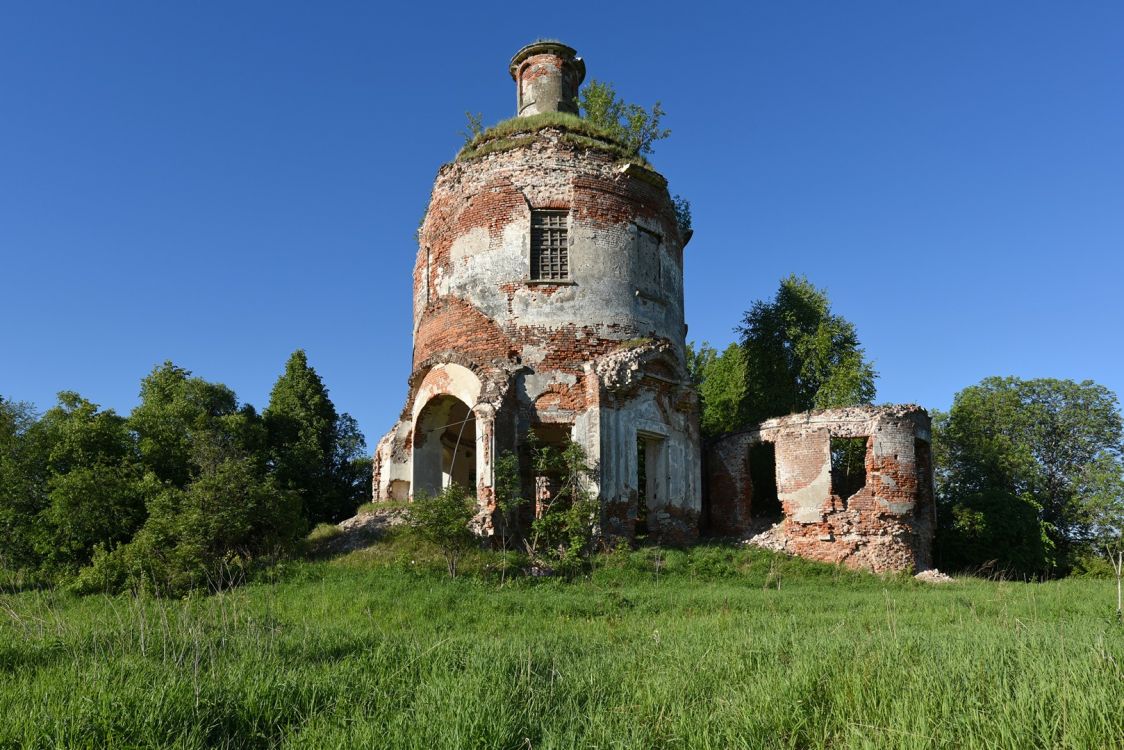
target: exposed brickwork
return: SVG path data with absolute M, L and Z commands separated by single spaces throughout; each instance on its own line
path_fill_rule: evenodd
M 784 513 L 779 543 L 785 550 L 812 558 L 876 571 L 928 567 L 934 522 L 929 417 L 917 407 L 864 407 L 811 413 L 770 420 L 708 446 L 708 502 L 703 513 L 697 396 L 686 375 L 682 237 L 664 178 L 648 168 L 587 147 L 559 128 L 549 128 L 512 140 L 513 147 L 445 165 L 439 170 L 422 227 L 414 271 L 413 368 L 401 418 L 375 450 L 373 480 L 376 499 L 402 499 L 418 488 L 437 488 L 453 474 L 475 477 L 481 533 L 491 533 L 494 518 L 493 465 L 496 453 L 511 449 L 531 429 L 582 444 L 596 470 L 604 536 L 632 538 L 643 509 L 649 537 L 667 544 L 688 543 L 705 522 L 713 533 L 743 535 L 768 512 Z M 516 83 L 519 115 L 570 110 L 586 67 L 573 49 L 556 42 L 537 42 L 517 52 L 508 69 Z M 419 421 L 431 402 L 458 416 L 472 411 L 471 446 L 417 438 Z M 865 438 L 865 484 L 831 481 L 831 438 Z M 532 211 L 565 212 L 552 218 L 550 281 L 532 277 Z M 748 446 L 761 441 L 774 443 L 776 497 L 755 497 Z M 528 495 L 543 504 L 550 489 L 523 465 Z M 462 462 L 472 452 L 474 467 Z
M 428 307 L 415 335 L 414 358 L 415 367 L 435 353 L 447 350 L 457 351 L 470 358 L 483 362 L 498 358 L 507 358 L 510 352 L 518 350 L 498 326 L 465 301 L 454 297 L 446 297 Z
M 614 155 L 579 145 L 562 130 L 544 129 L 514 148 L 444 165 L 438 173 L 423 224 L 414 271 L 414 367 L 401 419 L 376 450 L 375 495 L 384 499 L 417 481 L 427 488 L 451 472 L 449 456 L 429 445 L 405 443 L 429 400 L 454 395 L 476 414 L 475 458 L 482 531 L 488 532 L 493 455 L 512 448 L 529 429 L 545 426 L 582 444 L 596 470 L 597 485 L 606 511 L 605 533 L 631 537 L 637 514 L 637 435 L 642 431 L 656 440 L 666 473 L 649 511 L 649 530 L 670 542 L 683 542 L 697 533 L 700 492 L 697 399 L 686 378 L 683 311 L 682 242 L 665 179 L 645 167 L 619 162 Z M 570 48 L 550 43 L 521 50 L 510 67 L 528 115 L 559 106 L 567 89 L 585 70 Z M 547 281 L 530 278 L 532 210 L 565 211 L 560 248 L 567 260 L 565 276 Z
M 776 450 L 777 489 L 784 511 L 783 536 L 786 550 L 809 558 L 877 571 L 925 569 L 931 565 L 932 515 L 932 468 L 929 448 L 930 426 L 928 415 L 917 406 L 857 407 L 794 415 L 767 421 L 747 431 L 730 435 L 716 442 L 707 452 L 711 528 L 721 534 L 745 534 L 756 521 L 752 506 L 753 489 L 747 460 L 749 446 L 760 441 L 773 442 Z M 847 499 L 832 493 L 830 442 L 832 437 L 866 437 L 865 485 Z
M 707 501 L 706 523 L 708 531 L 714 535 L 730 537 L 741 535 L 749 531 L 752 525 L 751 504 L 752 485 L 749 479 L 748 452 L 748 443 L 740 439 L 721 440 L 707 448 L 705 455 L 708 470 L 706 491 Z
M 517 87 L 517 114 L 526 115 L 556 111 L 577 112 L 578 89 L 584 78 L 585 65 L 574 49 L 557 42 L 537 42 L 521 49 L 511 60 L 509 71 Z

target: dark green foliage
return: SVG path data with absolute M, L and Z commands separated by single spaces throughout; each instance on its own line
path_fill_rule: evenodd
M 6 542 L 0 552 L 0 568 L 32 575 L 44 581 L 65 579 L 89 562 L 96 546 L 113 546 L 129 539 L 144 521 L 146 490 L 153 488 L 140 467 L 136 445 L 125 421 L 111 410 L 99 411 L 98 406 L 71 392 L 61 392 L 58 405 L 36 420 L 29 406 L 0 402 L 0 524 L 4 529 Z
M 97 406 L 73 392 L 61 392 L 58 397 L 60 403 L 42 416 L 40 427 L 48 447 L 47 462 L 49 474 L 47 484 L 49 504 L 41 514 L 38 550 L 45 568 L 55 574 L 72 574 L 89 562 L 97 545 L 112 547 L 129 540 L 145 520 L 145 498 L 159 487 L 153 475 L 146 476 L 141 467 L 136 444 L 125 420 L 111 410 L 99 411 Z
M 675 195 L 672 199 L 674 209 L 679 230 L 685 241 L 687 237 L 693 230 L 691 207 L 690 202 L 685 198 L 679 195 Z
M 258 426 L 251 406 L 240 413 L 235 393 L 225 385 L 208 382 L 169 362 L 165 362 L 142 381 L 140 396 L 142 401 L 133 411 L 128 420 L 129 427 L 135 432 L 143 466 L 160 481 L 183 489 L 200 471 L 193 455 L 200 440 L 211 440 L 217 432 L 243 447 L 261 437 L 252 433 Z
M 272 477 L 264 476 L 257 460 L 230 451 L 229 447 L 216 443 L 200 447 L 201 474 L 184 489 L 166 486 L 150 500 L 148 521 L 128 544 L 107 552 L 104 547 L 94 559 L 94 564 L 82 572 L 75 588 L 84 592 L 115 591 L 123 589 L 146 590 L 161 596 L 174 596 L 199 587 L 217 591 L 238 583 L 256 562 L 285 553 L 304 530 L 296 495 L 280 489 Z
M 733 431 L 741 427 L 744 423 L 741 417 L 746 390 L 746 361 L 743 348 L 738 344 L 733 342 L 720 354 L 705 341 L 696 349 L 693 343 L 688 345 L 688 367 L 700 397 L 700 426 L 704 436 L 710 437 Z
M 550 477 L 553 492 L 550 498 L 541 504 L 525 543 L 532 563 L 568 577 L 584 571 L 592 554 L 598 527 L 600 507 L 592 491 L 593 473 L 584 450 L 580 444 L 568 440 L 561 448 L 538 441 L 532 432 L 528 439 L 532 466 L 536 476 Z
M 337 522 L 351 516 L 359 505 L 369 499 L 369 480 L 363 472 L 368 465 L 361 460 L 365 453 L 365 442 L 354 419 L 348 415 L 337 413 L 319 376 L 309 364 L 303 350 L 297 350 L 292 354 L 272 391 L 269 404 L 262 414 L 267 433 L 270 463 L 280 486 L 297 493 L 301 499 L 303 516 L 310 527 L 322 522 Z
M 289 549 L 312 521 L 342 517 L 370 498 L 370 463 L 356 421 L 346 414 L 337 415 L 319 378 L 298 351 L 275 388 L 266 421 L 250 405 L 241 405 L 228 387 L 210 383 L 167 361 L 142 381 L 141 401 L 127 420 L 70 392 L 59 393 L 59 404 L 38 419 L 29 405 L 0 401 L 0 568 L 25 580 L 71 582 L 77 590 L 115 591 L 125 587 L 150 589 L 163 594 L 178 594 L 195 587 L 220 588 L 240 579 L 246 570 Z
M 745 397 L 739 418 L 744 422 L 756 422 L 770 417 L 810 410 L 872 403 L 875 393 L 875 370 L 866 359 L 853 325 L 842 317 L 832 313 L 826 293 L 812 285 L 806 278 L 793 275 L 782 280 L 776 296 L 771 302 L 758 301 L 747 311 L 739 328 L 746 366 Z
M 457 563 L 462 554 L 476 545 L 477 541 L 469 526 L 476 513 L 476 503 L 460 485 L 453 483 L 435 495 L 419 492 L 415 494 L 409 509 L 409 522 L 421 537 L 440 548 L 445 558 L 449 577 L 456 578 Z
M 1119 541 L 1124 522 L 1124 469 L 1121 419 L 1116 394 L 1092 382 L 1046 379 L 991 378 L 957 393 L 950 413 L 937 415 L 934 424 L 939 510 L 938 563 L 947 567 L 976 567 L 987 564 L 1020 575 L 1054 575 L 1068 572 L 1080 557 L 1095 554 L 1101 547 Z
M 33 408 L 30 404 L 10 401 L 0 397 L 0 541 L 0 568 L 10 571 L 24 571 L 37 568 L 41 557 L 36 550 L 39 531 L 37 520 L 48 504 L 47 487 L 47 446 Z
M 114 547 L 114 539 L 100 545 L 91 566 L 80 573 L 75 588 L 81 591 L 115 591 L 125 587 L 149 590 L 162 595 L 177 595 L 195 587 L 221 588 L 237 581 L 260 557 L 283 552 L 305 531 L 299 515 L 299 497 L 283 488 L 269 472 L 266 426 L 250 405 L 239 405 L 233 392 L 223 385 L 210 383 L 171 363 L 165 363 L 142 382 L 141 401 L 127 422 L 136 432 L 141 464 L 147 470 L 142 493 L 147 499 L 147 521 L 127 543 Z
M 642 155 L 652 153 L 652 145 L 655 141 L 669 137 L 671 130 L 659 128 L 661 118 L 665 113 L 657 101 L 650 111 L 638 105 L 627 103 L 617 97 L 613 84 L 592 80 L 581 89 L 579 96 L 579 107 L 584 118 L 595 125 L 605 129 L 633 155 Z

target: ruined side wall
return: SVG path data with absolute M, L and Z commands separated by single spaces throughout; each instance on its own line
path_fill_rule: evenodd
M 923 569 L 930 567 L 934 518 L 929 417 L 921 408 L 909 405 L 889 407 L 856 407 L 800 414 L 769 420 L 752 429 L 723 438 L 710 447 L 707 453 L 711 526 L 720 534 L 745 534 L 754 525 L 753 489 L 748 460 L 749 446 L 762 441 L 775 444 L 777 491 L 785 514 L 781 531 L 783 549 L 808 558 L 877 571 Z M 865 466 L 866 484 L 848 498 L 833 494 L 830 445 L 833 437 L 866 438 Z

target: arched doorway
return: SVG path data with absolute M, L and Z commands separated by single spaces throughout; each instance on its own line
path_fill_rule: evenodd
M 455 396 L 438 394 L 428 401 L 418 414 L 413 431 L 413 491 L 436 494 L 453 482 L 460 485 L 473 495 L 477 492 L 476 418 L 469 406 Z

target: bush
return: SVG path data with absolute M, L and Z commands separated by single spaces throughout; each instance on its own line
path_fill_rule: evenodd
M 561 449 L 537 442 L 532 434 L 530 442 L 533 466 L 536 474 L 555 478 L 556 492 L 539 507 L 538 518 L 531 524 L 531 533 L 525 544 L 533 565 L 549 568 L 564 576 L 572 576 L 587 569 L 597 535 L 600 507 L 597 499 L 591 491 L 592 471 L 583 448 L 577 443 L 569 442 Z
M 664 113 L 658 101 L 649 112 L 639 105 L 627 103 L 617 97 L 613 84 L 593 80 L 580 91 L 579 104 L 583 116 L 592 123 L 609 131 L 618 142 L 622 143 L 630 153 L 637 156 L 651 153 L 653 142 L 669 137 L 671 130 L 659 128 L 660 121 Z
M 474 546 L 476 539 L 469 527 L 476 513 L 476 503 L 460 485 L 453 483 L 434 496 L 423 492 L 415 493 L 414 500 L 409 509 L 409 523 L 422 538 L 440 548 L 445 558 L 449 577 L 456 578 L 457 563 L 462 554 Z
M 273 479 L 260 476 L 251 459 L 227 458 L 204 470 L 203 474 L 185 489 L 166 487 L 150 501 L 148 520 L 130 542 L 110 551 L 103 545 L 96 550 L 92 564 L 81 572 L 74 587 L 79 592 L 118 591 L 127 588 L 150 591 L 158 595 L 178 596 L 196 587 L 216 591 L 238 584 L 255 564 L 289 551 L 303 528 L 299 498 L 292 492 L 281 490 Z

